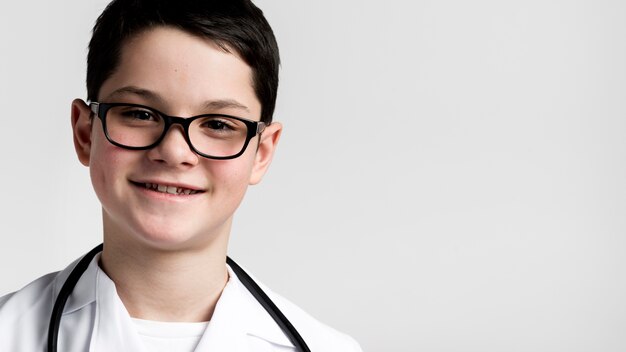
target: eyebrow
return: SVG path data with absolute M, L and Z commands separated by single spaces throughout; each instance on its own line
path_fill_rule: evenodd
M 125 86 L 114 91 L 106 97 L 106 100 L 110 100 L 127 94 L 135 95 L 146 99 L 152 102 L 161 103 L 159 104 L 164 105 L 164 100 L 158 93 L 145 89 L 134 86 Z M 242 110 L 248 112 L 250 111 L 248 107 L 233 99 L 217 99 L 213 100 L 208 100 L 201 104 L 202 107 L 206 109 L 216 110 L 228 108 Z

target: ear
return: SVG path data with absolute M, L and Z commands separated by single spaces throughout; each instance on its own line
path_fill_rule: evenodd
M 278 143 L 282 130 L 282 123 L 274 122 L 267 126 L 259 138 L 261 138 L 256 152 L 253 169 L 250 177 L 249 184 L 254 185 L 259 183 L 269 167 Z
M 91 110 L 83 100 L 79 99 L 75 99 L 72 103 L 71 110 L 71 121 L 73 132 L 73 139 L 76 152 L 79 160 L 83 165 L 88 166 L 90 161 L 92 120 L 91 115 Z

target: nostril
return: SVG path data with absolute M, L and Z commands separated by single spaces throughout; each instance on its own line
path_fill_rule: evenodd
M 175 165 L 184 164 L 189 164 L 193 165 L 198 163 L 198 156 L 194 151 L 180 126 L 175 127 L 167 131 L 158 145 L 151 149 L 148 154 L 151 160 L 162 163 Z

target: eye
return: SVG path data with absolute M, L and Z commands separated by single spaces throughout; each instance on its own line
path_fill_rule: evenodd
M 226 139 L 238 138 L 242 136 L 245 138 L 247 131 L 247 126 L 242 122 L 236 119 L 227 116 L 213 115 L 207 115 L 202 118 L 195 120 L 190 127 L 190 133 L 193 134 L 197 133 L 196 137 L 191 138 L 196 138 L 202 136 L 202 138 L 219 139 L 223 140 Z
M 202 125 L 203 128 L 207 128 L 213 130 L 228 130 L 232 129 L 232 126 L 225 121 L 216 119 L 212 119 L 204 122 Z
M 155 115 L 155 114 L 150 111 L 146 110 L 129 110 L 122 113 L 125 117 L 143 121 L 153 121 L 158 119 Z

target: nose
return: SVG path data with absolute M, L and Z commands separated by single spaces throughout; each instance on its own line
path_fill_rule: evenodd
M 192 166 L 198 163 L 200 156 L 193 151 L 185 137 L 183 126 L 176 124 L 172 124 L 169 128 L 164 137 L 158 145 L 148 151 L 148 157 L 153 161 L 176 167 L 183 166 Z

